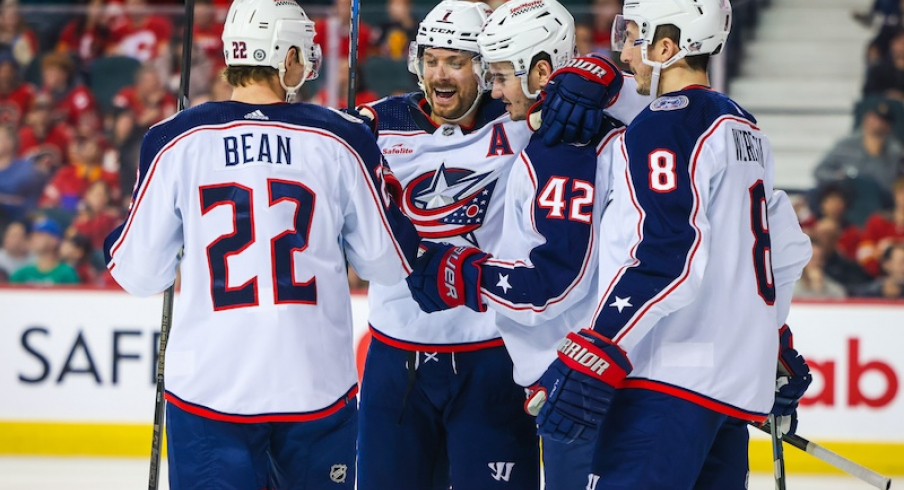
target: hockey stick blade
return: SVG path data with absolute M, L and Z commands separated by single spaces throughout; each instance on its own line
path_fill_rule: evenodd
M 836 468 L 840 469 L 874 487 L 883 490 L 889 490 L 891 487 L 891 479 L 882 475 L 825 448 L 805 438 L 795 434 L 787 434 L 782 437 L 783 441 Z M 752 424 L 751 425 L 768 434 L 771 434 L 771 429 L 768 423 L 761 426 Z

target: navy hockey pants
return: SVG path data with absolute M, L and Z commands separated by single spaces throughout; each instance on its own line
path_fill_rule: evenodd
M 592 463 L 592 473 L 585 482 L 587 490 L 746 490 L 748 475 L 748 430 L 745 422 L 679 398 L 662 393 L 643 389 L 623 389 L 618 391 L 600 430 Z
M 512 363 L 504 347 L 493 347 L 469 352 L 443 353 L 408 351 L 388 345 L 375 338 L 370 344 L 362 382 L 359 427 L 358 490 L 432 490 L 453 488 L 466 490 L 503 489 L 533 490 L 539 488 L 539 450 L 534 418 L 523 412 L 524 389 L 512 381 Z
M 355 441 L 357 426 L 357 407 L 353 401 L 327 417 L 307 422 L 237 423 L 220 421 L 195 415 L 168 403 L 166 410 L 166 427 L 170 490 L 218 489 L 224 490 L 353 490 L 355 481 Z

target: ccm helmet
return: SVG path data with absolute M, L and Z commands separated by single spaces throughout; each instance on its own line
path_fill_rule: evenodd
M 410 71 L 418 76 L 420 86 L 423 91 L 423 69 L 422 62 L 424 51 L 430 48 L 442 48 L 470 52 L 474 54 L 472 62 L 478 83 L 478 93 L 484 93 L 490 88 L 487 78 L 486 64 L 481 60 L 477 42 L 478 36 L 492 10 L 486 3 L 457 0 L 444 0 L 435 7 L 431 11 L 419 25 L 416 40 L 410 43 L 408 65 Z
M 484 29 L 478 38 L 481 55 L 486 63 L 503 62 L 511 62 L 514 68 L 514 72 L 521 80 L 523 93 L 530 98 L 536 98 L 540 92 L 531 93 L 528 88 L 528 74 L 535 55 L 542 53 L 549 55 L 553 71 L 563 66 L 575 56 L 575 32 L 574 19 L 567 9 L 555 0 L 512 0 L 502 5 L 490 16 Z
M 322 58 L 320 46 L 313 42 L 315 32 L 313 23 L 295 0 L 234 0 L 228 12 L 222 36 L 226 66 L 268 66 L 278 70 L 280 84 L 287 92 L 287 99 L 292 98 L 305 81 L 317 78 Z M 285 70 L 284 61 L 286 54 L 292 46 L 298 48 L 304 65 L 304 75 L 298 85 L 291 87 L 286 86 L 284 80 Z

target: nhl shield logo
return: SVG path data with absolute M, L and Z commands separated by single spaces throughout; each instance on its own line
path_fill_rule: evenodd
M 330 479 L 335 483 L 343 483 L 346 481 L 347 471 L 347 465 L 343 464 L 336 464 L 331 466 L 330 471 Z

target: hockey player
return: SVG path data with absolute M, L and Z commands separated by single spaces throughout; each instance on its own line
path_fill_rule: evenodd
M 392 284 L 406 277 L 417 250 L 417 231 L 386 196 L 381 155 L 369 129 L 358 120 L 332 110 L 308 104 L 286 104 L 305 81 L 316 77 L 320 57 L 312 23 L 294 1 L 234 0 L 223 33 L 227 80 L 233 87 L 232 101 L 208 103 L 185 111 L 149 129 L 142 144 L 139 174 L 126 222 L 106 238 L 106 263 L 113 277 L 131 294 L 148 295 L 160 292 L 174 281 L 179 250 L 185 248 L 181 264 L 181 297 L 176 306 L 166 365 L 167 434 L 170 488 L 318 489 L 355 488 L 357 408 L 350 302 L 344 256 L 365 279 Z
M 524 390 L 511 380 L 512 364 L 491 316 L 464 309 L 427 315 L 420 310 L 402 279 L 390 286 L 372 284 L 369 289 L 370 323 L 373 339 L 367 354 L 362 384 L 359 445 L 359 490 L 421 490 L 459 488 L 474 490 L 498 488 L 539 488 L 539 455 L 534 419 L 523 412 Z M 449 0 L 440 3 L 421 21 L 408 66 L 418 77 L 422 91 L 384 99 L 362 109 L 362 114 L 375 116 L 379 144 L 402 187 L 401 207 L 415 224 L 422 237 L 497 250 L 502 246 L 502 210 L 508 171 L 531 134 L 526 124 L 509 119 L 502 103 L 490 99 L 485 64 L 478 54 L 476 39 L 491 9 L 483 3 Z
M 429 244 L 408 280 L 413 296 L 426 311 L 444 310 L 462 303 L 478 312 L 488 307 L 496 312 L 496 325 L 513 360 L 515 381 L 525 387 L 534 387 L 556 356 L 556 349 L 562 337 L 590 321 L 596 304 L 599 223 L 610 185 L 610 166 L 617 136 L 624 131 L 621 123 L 603 115 L 607 129 L 588 138 L 586 146 L 544 144 L 544 134 L 534 134 L 510 173 L 506 187 L 504 231 L 506 246 L 492 254 L 447 243 Z M 477 41 L 493 78 L 492 96 L 504 102 L 512 120 L 526 121 L 542 90 L 550 88 L 561 93 L 578 94 L 601 110 L 617 97 L 624 81 L 621 72 L 610 60 L 592 57 L 572 59 L 574 48 L 574 20 L 567 10 L 555 0 L 513 0 L 502 5 L 491 15 Z M 543 467 L 547 490 L 584 487 L 590 467 L 595 431 L 584 431 L 567 442 L 543 439 Z M 561 76 L 565 73 L 579 75 L 570 79 Z M 536 128 L 536 111 L 530 117 Z M 456 277 L 448 282 L 448 273 Z
M 538 417 L 541 434 L 563 439 L 570 437 L 571 429 L 556 422 L 572 415 L 576 407 L 555 393 L 582 392 L 583 416 L 568 419 L 589 429 L 601 424 L 588 489 L 746 488 L 747 421 L 762 422 L 773 405 L 776 353 L 780 349 L 776 331 L 776 289 L 772 266 L 767 200 L 772 194 L 772 157 L 768 139 L 756 126 L 754 118 L 727 97 L 709 89 L 706 71 L 709 57 L 722 50 L 732 21 L 729 0 L 627 0 L 613 31 L 623 59 L 634 70 L 639 90 L 659 97 L 632 122 L 622 139 L 622 157 L 614 161 L 612 200 L 602 221 L 603 230 L 620 230 L 605 235 L 600 257 L 601 297 L 592 327 L 567 336 L 544 384 L 549 396 Z

